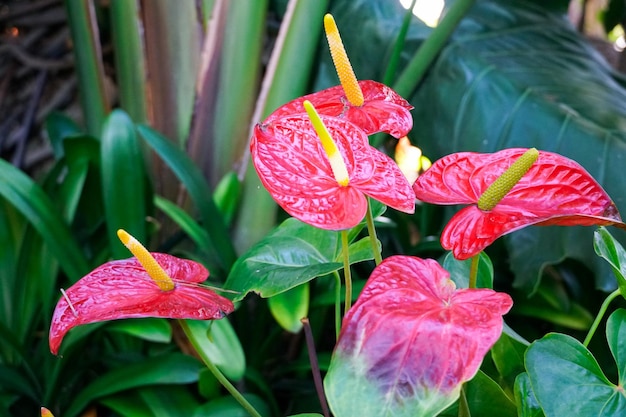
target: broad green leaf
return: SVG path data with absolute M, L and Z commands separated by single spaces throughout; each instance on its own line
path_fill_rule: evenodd
M 19 242 L 19 236 L 16 227 L 22 223 L 13 207 L 5 203 L 4 199 L 0 197 L 0 321 L 8 325 L 13 322 L 13 316 L 15 313 L 15 308 L 13 300 L 15 296 L 13 288 L 17 279 L 16 270 Z
M 609 347 L 617 365 L 619 376 L 619 387 L 624 387 L 626 380 L 626 310 L 620 308 L 612 313 L 607 320 L 606 329 L 606 334 Z M 616 388 L 616 394 L 621 395 L 622 405 L 626 410 L 626 396 L 623 390 L 624 389 Z
M 172 328 L 166 319 L 158 318 L 144 318 L 140 319 L 130 319 L 113 321 L 107 325 L 107 331 L 126 333 L 144 340 L 155 342 L 166 343 L 170 342 L 172 337 Z
M 509 393 L 512 393 L 515 382 L 518 375 L 525 371 L 524 364 L 524 355 L 528 345 L 508 335 L 505 330 L 490 351 L 492 359 L 501 379 L 500 385 Z
M 91 402 L 99 398 L 123 391 L 144 386 L 166 384 L 185 384 L 197 381 L 199 372 L 202 367 L 201 363 L 189 356 L 176 353 L 150 358 L 112 370 L 105 374 L 101 375 L 77 395 L 71 405 L 64 413 L 64 417 L 76 417 Z
M 280 325 L 284 329 L 292 333 L 297 333 L 302 329 L 303 325 L 301 319 L 308 316 L 310 296 L 310 287 L 308 282 L 268 298 L 268 306 L 272 315 Z
M 174 203 L 162 197 L 155 195 L 154 198 L 154 203 L 156 207 L 162 211 L 180 227 L 194 242 L 200 249 L 207 250 L 211 250 L 211 242 L 206 230 L 199 225 L 196 220 L 189 215 L 186 211 Z
M 241 193 L 242 186 L 241 182 L 238 178 L 236 172 L 232 171 L 223 176 L 215 188 L 213 196 L 216 205 L 222 214 L 227 225 L 231 224 L 237 211 Z
M 146 210 L 145 196 L 146 185 L 142 151 L 135 130 L 135 126 L 126 113 L 120 110 L 115 110 L 106 118 L 101 139 L 101 167 L 102 189 L 109 242 L 114 258 L 119 259 L 124 259 L 128 257 L 128 250 L 119 241 L 117 234 L 117 229 L 124 229 L 141 242 L 146 242 Z
M 599 227 L 594 234 L 594 247 L 596 254 L 606 260 L 611 266 L 615 275 L 621 295 L 626 299 L 626 252 L 623 247 L 609 232 L 605 227 Z
M 57 112 L 51 112 L 46 118 L 44 122 L 44 126 L 49 140 L 56 158 L 59 159 L 64 155 L 63 142 L 67 137 L 78 135 L 83 132 L 75 122 L 65 115 Z
M 68 25 L 70 29 L 73 45 L 72 49 L 74 53 L 76 70 L 79 86 L 81 103 L 86 126 L 88 133 L 95 136 L 99 135 L 106 115 L 109 110 L 105 92 L 105 79 L 104 70 L 101 60 L 100 47 L 97 43 L 97 37 L 98 29 L 95 14 L 88 3 L 82 2 L 66 2 L 66 8 Z
M 281 22 L 280 41 L 274 45 L 271 58 L 273 65 L 265 72 L 262 84 L 267 87 L 267 94 L 258 95 L 252 123 L 260 122 L 279 106 L 297 97 L 305 94 L 310 86 L 312 70 L 317 59 L 322 30 L 322 20 L 328 6 L 328 0 L 290 2 L 290 12 L 285 15 Z M 234 243 L 241 254 L 264 237 L 276 224 L 277 205 L 262 185 L 250 159 L 247 158 L 242 194 L 242 203 L 239 208 L 237 226 L 234 232 Z M 221 138 L 227 142 L 229 138 Z
M 582 344 L 572 337 L 562 334 L 551 333 L 536 341 L 528 348 L 525 358 L 527 371 L 533 391 L 546 416 L 551 417 L 565 416 L 582 417 L 594 416 L 603 417 L 617 416 L 626 413 L 626 397 L 622 389 L 609 381 L 603 373 L 594 357 Z M 609 339 L 618 335 L 609 332 L 607 327 Z M 625 326 L 620 323 L 620 328 Z
M 155 152 L 161 157 L 177 176 L 185 187 L 194 203 L 210 239 L 212 248 L 213 262 L 224 270 L 228 270 L 236 258 L 235 252 L 230 239 L 228 231 L 221 215 L 212 198 L 212 193 L 200 170 L 184 152 L 154 130 L 146 126 L 140 125 L 137 129 L 141 135 Z
M 220 397 L 198 407 L 192 417 L 203 417 L 207 416 L 216 417 L 248 417 L 251 415 L 232 397 Z M 253 394 L 246 394 L 244 396 L 249 403 L 257 410 L 262 417 L 268 417 L 272 415 L 267 404 L 259 397 Z
M 460 25 L 423 82 L 413 100 L 415 125 L 420 127 L 418 135 L 428 141 L 416 141 L 428 157 L 434 158 L 459 151 L 491 152 L 510 147 L 531 147 L 559 153 L 578 162 L 604 187 L 619 209 L 626 209 L 626 191 L 615 179 L 623 177 L 623 161 L 626 157 L 624 127 L 626 123 L 626 84 L 571 25 L 564 12 L 552 10 L 538 2 L 488 0 L 477 2 Z M 583 242 L 591 242 L 593 229 L 581 227 L 529 227 L 513 232 L 505 238 L 511 255 L 511 265 L 516 277 L 515 285 L 529 289 L 536 287 L 540 272 L 545 265 L 557 263 L 567 257 L 577 259 L 594 270 L 598 287 L 609 291 L 615 284 L 604 272 L 608 269 Z
M 74 281 L 86 274 L 90 270 L 87 261 L 76 241 L 51 200 L 35 182 L 5 160 L 0 160 L 0 171 L 2 178 L 0 182 L 0 194 L 22 214 L 33 226 L 45 241 L 67 275 Z
M 528 374 L 525 372 L 519 374 L 515 381 L 515 401 L 518 411 L 520 417 L 544 417 L 543 412 L 533 392 Z
M 216 365 L 229 379 L 236 381 L 240 380 L 243 376 L 246 368 L 246 362 L 242 347 L 237 335 L 229 321 L 226 319 L 210 321 L 187 320 L 186 323 L 197 347 L 202 350 L 212 363 Z
M 479 371 L 474 378 L 466 383 L 463 388 L 466 406 L 470 416 L 480 417 L 485 416 L 510 417 L 517 417 L 517 411 L 515 405 L 498 384 L 483 372 Z M 438 416 L 442 417 L 459 417 L 458 406 L 452 406 Z
M 130 392 L 124 392 L 101 399 L 99 402 L 111 409 L 121 416 L 138 417 L 187 417 L 193 414 L 194 410 L 199 406 L 198 402 L 187 387 L 179 386 L 153 386 L 138 389 Z
M 445 257 L 443 261 L 443 268 L 450 272 L 450 278 L 454 281 L 458 288 L 467 288 L 469 284 L 469 279 L 472 259 L 468 259 L 463 261 L 457 260 L 450 251 Z M 476 286 L 478 288 L 493 288 L 493 280 L 494 272 L 492 263 L 489 257 L 482 251 L 479 255 Z
M 318 277 L 337 271 L 343 267 L 341 251 L 341 241 L 339 232 L 324 230 L 308 225 L 294 218 L 289 218 L 239 258 L 233 267 L 224 286 L 227 289 L 239 292 L 232 300 L 237 301 L 242 299 L 251 291 L 255 291 L 265 298 L 270 297 Z M 350 245 L 350 264 L 374 258 L 370 250 L 363 241 Z

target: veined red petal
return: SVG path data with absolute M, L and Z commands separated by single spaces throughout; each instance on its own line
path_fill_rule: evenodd
M 306 99 L 310 101 L 320 115 L 332 116 L 343 118 L 355 124 L 369 135 L 379 132 L 386 132 L 397 138 L 404 136 L 411 130 L 413 122 L 410 111 L 413 107 L 404 99 L 389 87 L 383 84 L 370 80 L 358 81 L 366 102 L 362 106 L 356 107 L 350 104 L 341 85 L 330 88 L 295 99 L 278 108 L 263 123 L 268 124 L 275 120 L 304 112 L 302 104 Z
M 318 137 L 305 113 L 273 120 L 270 124 L 256 126 L 251 143 L 251 152 L 253 163 L 262 183 L 281 207 L 289 214 L 311 225 L 328 230 L 338 230 L 354 227 L 364 218 L 367 208 L 367 202 L 364 193 L 390 206 L 406 212 L 414 212 L 414 195 L 408 183 L 395 163 L 389 158 L 369 145 L 367 137 L 361 129 L 344 119 L 326 116 L 321 117 L 343 158 L 348 172 L 349 182 L 347 186 L 340 185 L 335 178 L 332 169 Z
M 334 378 L 333 371 L 337 369 L 359 376 L 355 384 L 367 384 L 367 390 L 394 404 L 385 404 L 385 412 L 413 403 L 431 407 L 423 415 L 434 415 L 457 398 L 461 384 L 475 375 L 485 355 L 501 334 L 503 324 L 502 317 L 513 305 L 510 296 L 487 289 L 456 289 L 447 272 L 434 261 L 405 256 L 393 256 L 384 260 L 373 272 L 355 305 L 345 316 L 340 337 L 331 364 L 330 379 Z M 330 389 L 330 400 L 334 399 L 335 389 Z M 326 386 L 334 387 L 329 381 Z
M 442 246 L 452 251 L 457 259 L 466 259 L 480 252 L 500 236 L 529 225 L 614 225 L 625 228 L 616 207 L 608 195 L 589 173 L 576 162 L 555 153 L 540 151 L 538 159 L 530 169 L 502 200 L 491 211 L 482 211 L 473 205 L 461 210 L 450 220 L 441 237 Z M 513 148 L 490 154 L 465 152 L 449 155 L 439 160 L 416 181 L 413 188 L 419 200 L 436 204 L 475 204 L 481 195 L 526 149 Z
M 94 322 L 126 318 L 149 317 L 205 319 L 218 319 L 233 311 L 234 307 L 231 301 L 197 284 L 208 278 L 208 271 L 201 265 L 193 261 L 177 258 L 168 254 L 152 253 L 154 257 L 176 284 L 175 290 L 162 292 L 135 258 L 109 262 L 97 268 L 67 289 L 58 302 L 54 311 L 49 336 L 50 352 L 56 354 L 66 333 L 75 326 Z

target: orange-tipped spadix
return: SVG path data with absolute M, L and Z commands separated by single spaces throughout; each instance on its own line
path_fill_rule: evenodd
M 117 233 L 118 236 L 121 241 L 137 259 L 149 275 L 159 287 L 163 291 L 172 291 L 175 287 L 175 283 L 144 246 L 132 236 L 122 229 L 119 229 Z
M 343 44 L 336 24 L 331 14 L 324 15 L 324 27 L 332 58 L 334 64 L 341 84 L 348 100 L 354 106 L 362 106 L 364 103 L 364 96 L 349 60 Z

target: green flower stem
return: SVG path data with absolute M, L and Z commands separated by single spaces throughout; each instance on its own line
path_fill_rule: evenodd
M 336 280 L 335 293 L 335 326 L 336 340 L 338 340 L 340 332 L 341 326 L 341 289 L 342 285 L 340 276 L 337 272 L 333 272 Z
M 374 225 L 374 221 L 370 201 L 368 197 L 368 206 L 366 214 L 366 222 L 370 239 L 373 254 L 376 265 L 379 265 L 382 261 L 382 257 L 378 245 L 376 230 Z
M 345 292 L 345 306 L 344 313 L 348 311 L 351 307 L 352 289 L 352 284 L 350 267 L 349 254 L 349 249 L 348 230 L 342 230 L 341 232 L 342 248 L 344 264 L 344 268 Z
M 424 41 L 393 86 L 394 90 L 403 97 L 409 97 L 420 82 L 432 63 L 443 48 L 448 39 L 456 28 L 458 24 L 470 8 L 475 2 L 475 0 L 456 0 L 452 5 L 436 28 L 431 33 L 429 37 Z
M 480 253 L 478 254 L 473 256 L 471 259 L 470 271 L 468 288 L 476 288 L 477 281 L 478 265 L 479 265 Z
M 584 346 L 587 347 L 596 331 L 611 302 L 620 295 L 620 290 L 618 289 L 613 292 L 609 294 L 602 304 L 599 311 L 597 316 L 592 324 L 588 333 L 583 343 Z
M 204 364 L 221 384 L 248 413 L 251 417 L 261 417 L 260 413 L 248 402 L 245 398 L 231 383 L 216 366 L 201 348 L 199 342 L 195 337 L 189 328 L 185 320 L 179 320 L 181 327 L 196 351 L 201 358 Z

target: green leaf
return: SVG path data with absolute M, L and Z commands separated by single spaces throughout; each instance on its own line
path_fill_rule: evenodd
M 617 364 L 619 377 L 619 388 L 617 388 L 617 393 L 620 394 L 624 405 L 626 408 L 626 396 L 622 388 L 626 382 L 626 309 L 618 309 L 611 314 L 607 320 L 606 329 L 607 340 L 612 354 Z
M 415 125 L 420 127 L 419 135 L 429 141 L 416 141 L 428 157 L 433 158 L 459 151 L 492 152 L 509 147 L 530 147 L 559 153 L 580 163 L 606 190 L 620 209 L 626 208 L 626 190 L 617 179 L 623 177 L 623 162 L 626 157 L 625 135 L 626 117 L 626 84 L 624 78 L 614 72 L 585 39 L 570 23 L 565 13 L 548 9 L 545 2 L 488 0 L 477 2 L 460 25 L 423 82 L 412 102 L 416 107 L 413 112 Z M 567 258 L 577 259 L 594 270 L 598 287 L 610 292 L 615 284 L 606 273 L 608 269 L 583 242 L 591 242 L 593 229 L 582 227 L 526 227 L 505 237 L 510 254 L 511 267 L 516 277 L 515 286 L 534 289 L 543 268 Z
M 467 288 L 469 284 L 469 279 L 472 260 L 471 258 L 463 261 L 455 259 L 451 252 L 448 252 L 443 261 L 443 268 L 450 272 L 450 277 L 455 283 L 458 288 Z M 492 263 L 489 257 L 482 251 L 478 256 L 479 256 L 477 276 L 477 288 L 493 288 L 493 282 L 494 272 Z
M 222 214 L 225 222 L 228 226 L 231 224 L 237 211 L 242 188 L 242 185 L 235 171 L 231 171 L 222 178 L 215 188 L 213 196 L 216 205 Z
M 544 417 L 543 412 L 533 392 L 528 374 L 526 372 L 519 374 L 515 381 L 515 402 L 519 413 L 519 417 Z
M 114 410 L 118 414 L 123 416 L 142 417 L 187 417 L 193 414 L 194 410 L 199 406 L 198 402 L 187 387 L 179 386 L 156 386 L 142 388 L 129 392 L 125 392 L 101 399 L 99 402 Z
M 231 270 L 224 287 L 239 293 L 233 300 L 240 301 L 252 290 L 266 298 L 281 293 L 313 279 L 340 270 L 343 266 L 341 255 L 341 240 L 338 232 L 319 229 L 301 222 L 293 217 L 285 221 L 239 258 Z M 368 247 L 369 243 L 362 240 L 349 246 L 350 264 L 374 258 Z
M 220 397 L 209 402 L 197 408 L 192 417 L 203 417 L 207 416 L 216 417 L 249 417 L 249 413 L 232 397 Z M 253 394 L 246 394 L 244 396 L 259 413 L 262 417 L 268 417 L 272 415 L 267 404 L 259 397 Z
M 169 323 L 166 319 L 158 318 L 142 318 L 140 319 L 132 319 L 120 320 L 112 322 L 107 326 L 107 331 L 126 333 L 144 340 L 162 343 L 170 343 L 172 336 L 172 329 Z
M 215 365 L 230 379 L 236 381 L 240 380 L 243 376 L 246 368 L 246 363 L 245 358 L 241 344 L 232 326 L 227 319 L 211 321 L 191 320 L 185 321 L 197 345 L 209 359 Z
M 210 251 L 211 249 L 211 241 L 206 230 L 199 225 L 186 211 L 174 203 L 155 194 L 154 201 L 155 206 L 168 216 L 172 220 L 192 239 L 199 249 Z
M 547 417 L 569 416 L 576 417 L 585 417 L 590 416 L 607 417 L 626 414 L 626 396 L 621 388 L 613 384 L 606 378 L 592 354 L 577 340 L 567 335 L 551 333 L 531 344 L 525 356 L 527 370 L 533 391 L 544 412 Z M 615 339 L 608 343 L 617 342 L 615 331 L 609 333 L 607 325 L 607 337 Z M 620 320 L 620 332 L 624 322 Z
M 466 404 L 469 411 L 469 416 L 474 416 L 478 417 L 487 416 L 510 417 L 517 417 L 517 411 L 515 406 L 511 400 L 505 393 L 498 384 L 483 372 L 479 371 L 474 378 L 466 383 L 463 387 Z M 457 406 L 452 406 L 439 415 L 442 417 L 457 417 L 460 415 L 457 410 Z
M 594 234 L 594 249 L 597 255 L 606 260 L 611 266 L 616 277 L 619 289 L 622 296 L 626 299 L 626 252 L 622 246 L 608 231 L 605 227 L 599 227 Z
M 117 229 L 124 229 L 141 242 L 146 242 L 146 212 L 145 195 L 146 185 L 142 151 L 137 138 L 134 125 L 126 113 L 120 110 L 115 110 L 106 118 L 101 139 L 101 167 L 102 189 L 109 242 L 114 258 L 119 259 L 128 258 L 129 254 L 125 246 L 120 243 L 117 234 Z
M 29 221 L 42 237 L 67 275 L 74 281 L 83 276 L 89 271 L 88 263 L 80 248 L 49 197 L 45 194 L 41 188 L 22 172 L 4 160 L 0 160 L 0 173 L 3 179 L 0 183 L 0 194 L 20 212 Z
M 197 381 L 199 372 L 202 367 L 201 363 L 189 356 L 177 353 L 151 358 L 116 369 L 100 376 L 77 395 L 71 405 L 64 413 L 64 417 L 75 417 L 86 408 L 89 403 L 99 398 L 123 391 L 149 385 L 170 384 L 185 384 Z
M 203 224 L 207 231 L 211 242 L 213 260 L 216 265 L 220 265 L 223 270 L 227 271 L 237 258 L 230 239 L 228 231 L 221 215 L 212 198 L 212 193 L 200 170 L 184 152 L 154 130 L 146 126 L 140 125 L 137 129 L 141 135 L 152 148 L 167 164 L 181 181 L 195 204 Z
M 490 351 L 492 359 L 502 381 L 500 385 L 510 393 L 514 391 L 514 386 L 517 376 L 521 373 L 525 371 L 524 364 L 524 355 L 528 345 L 514 338 L 503 332 L 500 338 L 494 345 Z
M 52 112 L 46 118 L 44 122 L 44 126 L 54 153 L 56 159 L 61 159 L 64 154 L 63 147 L 63 141 L 69 137 L 81 134 L 83 132 L 78 125 L 71 119 L 62 113 Z
M 308 316 L 310 293 L 310 287 L 308 282 L 295 287 L 289 290 L 273 296 L 268 299 L 268 305 L 272 315 L 280 325 L 284 329 L 292 333 L 298 333 L 303 327 L 301 320 Z

